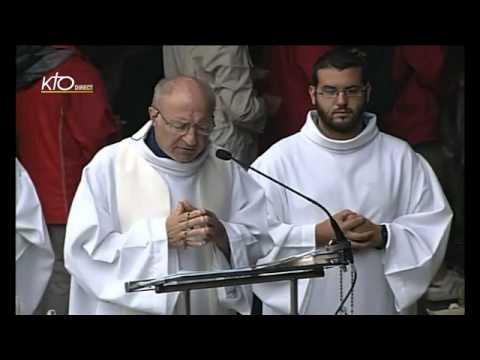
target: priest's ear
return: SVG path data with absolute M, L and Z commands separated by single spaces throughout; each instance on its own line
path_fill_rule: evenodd
M 370 100 L 371 93 L 372 87 L 371 89 L 371 84 L 368 82 L 366 86 L 365 93 L 366 91 L 365 98 L 365 103 L 368 103 Z
M 311 100 L 312 105 L 316 105 L 316 87 L 315 87 L 311 85 L 308 88 L 308 90 Z
M 151 106 L 149 106 L 148 109 L 149 114 L 150 118 L 150 121 L 151 119 L 154 124 L 156 119 L 156 118 L 158 114 L 158 110 L 157 110 Z

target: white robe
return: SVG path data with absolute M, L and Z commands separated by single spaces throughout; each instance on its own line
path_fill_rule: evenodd
M 43 295 L 52 272 L 54 261 L 54 256 L 40 203 L 34 186 L 28 174 L 20 162 L 16 158 L 16 226 L 15 237 L 16 255 L 15 259 L 16 273 L 16 293 L 17 313 L 25 315 L 32 314 L 38 305 L 40 300 Z
M 160 158 L 154 155 L 143 140 L 137 141 L 128 138 L 116 144 L 103 148 L 85 168 L 72 205 L 67 225 L 65 249 L 65 264 L 72 277 L 70 297 L 70 314 L 185 314 L 183 296 L 178 293 L 157 294 L 153 291 L 125 293 L 124 283 L 130 281 L 155 278 L 180 271 L 225 269 L 252 265 L 271 250 L 273 243 L 268 234 L 266 202 L 263 190 L 236 164 L 219 160 L 212 153 L 216 150 L 212 145 L 193 162 L 182 164 L 167 158 Z M 177 249 L 168 247 L 165 222 L 177 202 L 185 199 L 196 207 L 203 207 L 213 211 L 225 226 L 229 239 L 231 251 L 231 265 L 221 251 L 210 243 L 200 248 Z M 195 290 L 191 291 L 191 314 L 231 314 L 235 311 L 245 314 L 250 313 L 252 297 L 251 286 Z M 133 138 L 139 138 L 147 132 L 152 122 L 148 122 Z
M 385 224 L 390 236 L 385 250 L 370 249 L 353 254 L 358 276 L 354 292 L 354 314 L 384 314 L 411 313 L 412 306 L 426 290 L 442 261 L 445 253 L 452 216 L 452 212 L 436 177 L 428 163 L 404 141 L 380 132 L 377 127 L 375 115 L 366 113 L 363 117 L 367 125 L 359 135 L 352 139 L 341 141 L 329 139 L 320 132 L 312 119 L 317 113 L 311 110 L 301 131 L 276 143 L 252 165 L 262 171 L 321 203 L 332 215 L 343 209 L 351 209 L 378 224 Z M 319 208 L 276 184 L 250 171 L 251 175 L 265 188 L 269 204 L 269 209 L 283 224 L 272 229 L 271 234 L 277 246 L 261 263 L 306 251 L 314 247 L 314 226 L 327 218 L 326 214 Z M 339 304 L 339 268 L 326 269 L 325 277 L 299 281 L 299 309 L 301 314 L 334 314 Z M 254 290 L 264 303 L 264 314 L 283 314 L 289 312 L 289 286 L 287 282 L 254 285 Z M 351 284 L 349 271 L 344 276 L 344 297 Z M 345 303 L 350 310 L 350 299 Z

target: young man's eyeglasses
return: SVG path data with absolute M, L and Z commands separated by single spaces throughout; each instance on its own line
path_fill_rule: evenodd
M 214 127 L 213 117 L 207 123 L 199 124 L 188 123 L 177 121 L 170 121 L 166 119 L 159 109 L 152 105 L 150 106 L 158 112 L 154 116 L 155 119 L 159 114 L 168 127 L 169 127 L 175 132 L 180 135 L 185 135 L 189 130 L 193 126 L 198 134 L 208 136 L 212 131 Z
M 336 98 L 341 93 L 348 97 L 362 97 L 365 92 L 367 88 L 367 86 L 352 86 L 341 89 L 331 86 L 324 86 L 320 88 L 320 91 L 317 91 L 317 95 L 319 95 L 325 98 Z

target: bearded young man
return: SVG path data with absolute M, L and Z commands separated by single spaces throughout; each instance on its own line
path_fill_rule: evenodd
M 352 245 L 358 276 L 352 301 L 347 302 L 346 312 L 357 314 L 415 314 L 415 304 L 426 290 L 444 257 L 452 216 L 452 212 L 438 181 L 429 164 L 404 141 L 378 131 L 376 115 L 363 111 L 372 90 L 365 72 L 366 63 L 365 56 L 351 48 L 339 47 L 321 56 L 314 65 L 311 84 L 308 89 L 311 100 L 316 109 L 309 112 L 304 126 L 299 132 L 276 143 L 254 163 L 254 167 L 300 191 L 321 203 L 332 213 Z M 333 235 L 329 220 L 323 211 L 274 183 L 251 173 L 267 192 L 269 213 L 283 223 L 269 231 L 276 245 L 274 250 L 259 262 L 267 262 L 326 245 Z M 340 302 L 339 294 L 341 275 L 344 295 L 351 286 L 351 277 L 337 268 L 326 269 L 324 277 L 299 281 L 299 314 L 334 314 Z M 254 292 L 263 301 L 263 314 L 285 314 L 289 312 L 289 285 L 287 281 L 254 285 Z

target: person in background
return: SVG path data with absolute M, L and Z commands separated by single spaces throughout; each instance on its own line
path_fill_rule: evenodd
M 52 309 L 58 314 L 67 314 L 70 277 L 65 269 L 63 252 L 66 223 L 71 204 L 78 185 L 83 167 L 91 160 L 98 150 L 118 138 L 119 126 L 112 114 L 102 79 L 98 71 L 80 52 L 76 47 L 68 45 L 36 46 L 17 46 L 16 111 L 17 157 L 28 172 L 31 178 L 39 197 L 55 256 L 55 262 L 52 276 L 37 311 L 41 315 Z M 88 91 L 77 92 L 71 81 L 78 85 L 84 85 Z

